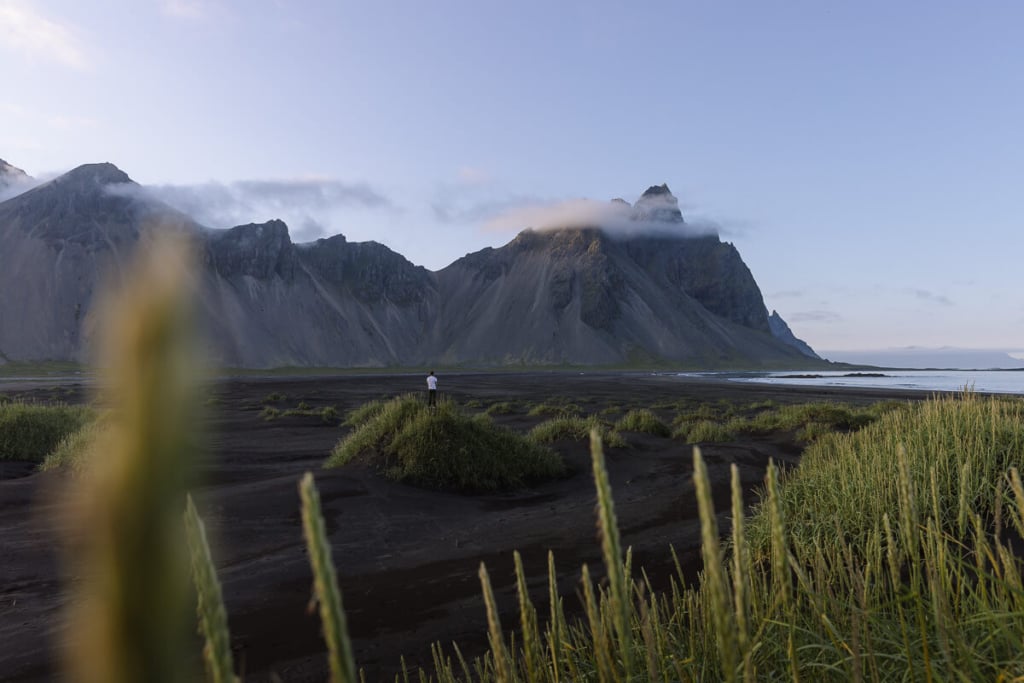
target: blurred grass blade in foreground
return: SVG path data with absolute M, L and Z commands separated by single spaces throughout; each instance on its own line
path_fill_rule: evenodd
M 150 240 L 125 278 L 120 292 L 107 298 L 97 333 L 102 339 L 103 400 L 111 406 L 110 427 L 92 447 L 90 474 L 79 479 L 68 510 L 70 575 L 76 576 L 69 617 L 67 679 L 87 683 L 163 682 L 194 680 L 186 646 L 189 633 L 187 571 L 181 516 L 194 448 L 196 368 L 189 305 L 190 250 L 182 238 L 160 237 Z
M 206 535 L 205 527 L 189 494 L 187 500 L 184 521 L 192 568 L 192 575 L 198 598 L 197 609 L 200 631 L 205 640 L 203 655 L 208 680 L 212 683 L 234 683 L 235 679 L 226 609 L 223 603 L 222 594 Z

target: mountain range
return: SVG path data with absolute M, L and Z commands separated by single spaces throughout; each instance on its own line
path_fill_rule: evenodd
M 769 315 L 756 282 L 734 246 L 713 235 L 690 232 L 667 185 L 651 186 L 632 206 L 619 199 L 635 229 L 616 231 L 597 226 L 523 231 L 508 244 L 472 253 L 433 273 L 379 243 L 351 243 L 342 235 L 295 245 L 281 220 L 214 230 L 151 197 L 114 164 L 87 164 L 0 203 L 0 361 L 87 361 L 94 328 L 96 295 L 111 278 L 116 280 L 137 247 L 154 229 L 183 232 L 193 236 L 201 260 L 196 306 L 214 360 L 228 366 L 262 368 L 289 366 L 353 367 L 466 366 L 579 366 L 794 367 L 821 362 L 812 349 L 794 336 L 777 312 Z M 0 160 L 0 190 L 31 180 L 22 171 Z

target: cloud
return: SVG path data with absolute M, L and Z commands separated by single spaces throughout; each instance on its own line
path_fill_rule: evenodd
M 910 292 L 918 299 L 938 304 L 944 306 L 951 306 L 953 305 L 950 299 L 943 295 L 921 289 L 911 289 Z
M 21 0 L 0 0 L 0 46 L 6 47 L 8 51 L 53 62 L 78 70 L 85 70 L 89 68 L 90 62 L 80 41 L 71 28 L 41 15 Z
M 789 322 L 796 323 L 816 322 L 823 323 L 832 323 L 841 321 L 842 317 L 838 314 L 834 312 L 825 310 L 811 310 L 793 313 L 789 317 Z
M 718 234 L 717 226 L 710 223 L 684 223 L 668 220 L 660 220 L 657 211 L 653 212 L 653 218 L 635 220 L 634 209 L 624 202 L 607 202 L 584 199 L 566 201 L 535 203 L 510 208 L 485 220 L 482 227 L 487 231 L 496 232 L 518 231 L 527 228 L 542 230 L 566 228 L 598 227 L 615 234 L 631 234 L 655 232 L 692 236 Z
M 213 182 L 193 185 L 158 185 L 150 186 L 122 185 L 112 189 L 116 194 L 139 195 L 159 200 L 188 215 L 203 225 L 215 228 L 228 228 L 236 225 L 279 218 L 288 224 L 296 241 L 321 237 L 353 210 L 375 210 L 398 211 L 397 207 L 387 198 L 365 183 L 346 183 L 335 179 L 268 179 L 244 180 L 228 183 Z
M 43 181 L 28 177 L 18 177 L 0 176 L 0 202 L 5 201 L 21 194 L 41 184 Z
M 0 202 L 6 201 L 50 180 L 57 175 L 52 173 L 46 174 L 41 178 L 35 178 L 28 175 L 19 169 L 16 169 L 5 172 L 0 169 Z

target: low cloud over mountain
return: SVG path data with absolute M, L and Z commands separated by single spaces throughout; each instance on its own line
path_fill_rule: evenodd
M 191 216 L 199 223 L 210 227 L 221 228 L 273 218 L 278 218 L 297 228 L 297 236 L 300 240 L 321 237 L 332 223 L 336 212 L 353 208 L 377 211 L 394 211 L 398 209 L 391 200 L 366 183 L 350 183 L 332 179 L 256 179 L 222 183 L 213 182 L 198 184 L 141 186 L 133 183 L 109 188 L 111 193 L 159 200 Z

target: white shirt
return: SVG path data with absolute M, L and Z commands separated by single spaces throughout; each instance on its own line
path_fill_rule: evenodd
M 427 378 L 427 385 L 429 390 L 437 390 L 437 377 L 433 375 L 429 375 Z

